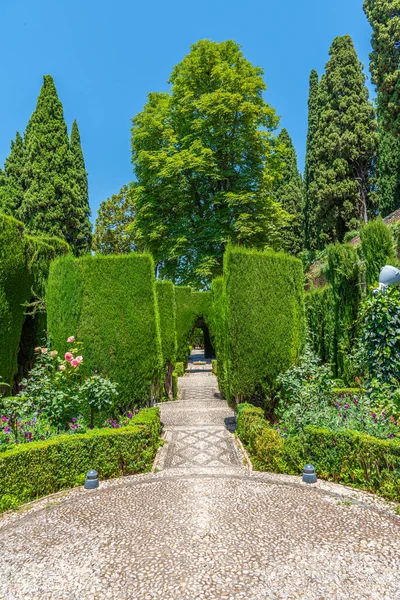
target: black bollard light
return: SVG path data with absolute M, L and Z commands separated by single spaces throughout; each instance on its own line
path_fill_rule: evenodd
M 315 469 L 312 464 L 308 464 L 304 466 L 302 481 L 308 483 L 316 483 L 317 479 Z
M 85 489 L 95 489 L 99 487 L 99 485 L 98 474 L 96 470 L 91 470 L 87 473 L 84 488 Z

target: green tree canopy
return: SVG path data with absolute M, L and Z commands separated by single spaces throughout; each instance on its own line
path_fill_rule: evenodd
M 265 88 L 262 70 L 246 60 L 239 46 L 233 41 L 218 43 L 202 40 L 192 46 L 190 53 L 174 68 L 170 79 L 171 93 L 151 93 L 142 112 L 133 119 L 132 136 L 132 151 L 135 174 L 138 182 L 135 220 L 132 228 L 138 250 L 146 249 L 152 253 L 162 275 L 181 283 L 187 283 L 199 287 L 207 286 L 212 278 L 222 272 L 222 255 L 230 239 L 236 243 L 262 248 L 280 243 L 280 227 L 286 215 L 281 206 L 271 198 L 271 188 L 280 170 L 281 158 L 275 150 L 276 141 L 273 135 L 278 123 L 276 112 L 262 99 Z
M 88 223 L 88 208 L 82 199 L 82 170 L 77 179 L 77 174 L 74 170 L 74 156 L 70 148 L 67 128 L 64 118 L 62 104 L 59 100 L 52 76 L 46 75 L 39 95 L 36 108 L 27 126 L 24 139 L 24 167 L 23 176 L 24 192 L 21 204 L 14 215 L 25 223 L 30 234 L 38 235 L 51 235 L 63 238 L 70 244 L 76 254 L 81 254 L 89 250 L 90 227 Z
M 372 37 L 372 46 L 373 50 L 370 56 L 370 68 L 373 82 L 376 86 L 378 94 L 378 112 L 384 128 L 397 136 L 400 134 L 400 0 L 364 0 L 364 10 L 373 30 Z
M 0 211 L 11 216 L 17 212 L 22 204 L 24 191 L 24 144 L 22 136 L 17 131 L 15 141 L 11 141 L 11 150 L 9 155 L 5 162 L 4 169 L 0 175 Z
M 76 242 L 77 254 L 83 254 L 89 252 L 91 248 L 92 240 L 90 217 L 89 197 L 88 186 L 88 180 L 78 125 L 76 120 L 74 120 L 71 131 L 70 146 L 72 161 L 72 176 L 71 180 L 75 186 L 74 194 L 78 199 L 78 204 L 81 212 L 80 219 L 80 226 L 76 233 Z
M 315 148 L 318 125 L 318 107 L 319 77 L 317 72 L 313 69 L 310 74 L 308 108 L 308 124 L 305 165 L 304 180 L 304 191 L 302 215 L 303 247 L 307 250 L 314 250 L 316 247 L 316 230 L 315 226 L 316 198 L 316 191 L 313 187 L 317 165 Z
M 400 207 L 400 138 L 396 136 L 391 132 L 385 130 L 379 120 L 379 142 L 378 165 L 378 193 L 379 211 L 382 217 L 385 217 Z
M 134 248 L 134 243 L 133 236 L 126 228 L 132 224 L 135 216 L 135 186 L 132 184 L 123 186 L 119 193 L 113 195 L 109 198 L 101 203 L 95 225 L 95 232 L 93 240 L 93 251 L 104 254 L 119 254 L 131 252 Z
M 347 35 L 335 39 L 330 50 L 330 59 L 326 66 L 326 74 L 322 77 L 319 89 L 319 105 L 318 128 L 316 140 L 316 153 L 317 167 L 312 192 L 316 194 L 318 205 L 316 219 L 320 247 L 331 241 L 342 241 L 347 230 L 358 229 L 360 223 L 367 221 L 367 214 L 372 202 L 372 188 L 374 163 L 377 141 L 375 111 L 370 101 L 362 66 L 357 56 L 351 37 Z
M 303 186 L 302 177 L 298 169 L 296 152 L 291 138 L 286 129 L 283 129 L 278 136 L 278 140 L 286 150 L 286 154 L 283 157 L 284 162 L 283 177 L 274 184 L 274 194 L 275 198 L 292 217 L 291 222 L 283 229 L 283 249 L 296 256 L 302 249 L 301 226 L 302 190 Z

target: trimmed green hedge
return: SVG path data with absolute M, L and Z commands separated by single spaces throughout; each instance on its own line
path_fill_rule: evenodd
M 18 370 L 18 356 L 24 324 L 27 320 L 25 314 L 27 310 L 24 304 L 31 301 L 33 292 L 43 298 L 50 262 L 57 256 L 69 253 L 69 246 L 65 242 L 56 238 L 34 238 L 25 234 L 23 224 L 11 217 L 0 214 L 0 374 L 4 382 L 11 385 Z M 33 347 L 47 325 L 44 313 L 38 313 L 35 318 L 30 318 L 31 331 L 28 337 L 24 342 L 25 359 L 33 356 Z
M 118 406 L 122 411 L 135 405 L 146 406 L 151 400 L 151 384 L 157 385 L 162 378 L 163 368 L 159 322 L 156 299 L 153 260 L 149 255 L 131 254 L 118 256 L 86 256 L 78 259 L 70 257 L 60 258 L 51 265 L 46 299 L 48 314 L 48 326 L 54 348 L 62 352 L 68 350 L 67 337 L 73 335 L 84 344 L 82 369 L 85 374 L 90 375 L 97 370 L 119 385 Z
M 175 291 L 174 284 L 169 281 L 156 281 L 156 289 L 160 327 L 160 331 L 164 364 L 170 363 L 174 365 L 176 361 L 177 346 L 176 327 L 176 310 Z
M 144 410 L 132 419 L 132 425 L 118 429 L 93 430 L 85 434 L 62 435 L 47 441 L 25 444 L 0 454 L 0 512 L 14 508 L 25 503 L 66 488 L 83 485 L 86 474 L 90 469 L 96 469 L 101 479 L 104 479 L 149 471 L 160 443 L 160 420 L 158 407 Z
M 305 428 L 304 436 L 283 438 L 274 430 L 264 418 L 262 410 L 248 404 L 238 405 L 237 425 L 237 433 L 247 449 L 256 470 L 301 475 L 305 462 L 313 463 L 319 478 L 328 480 L 376 493 L 392 501 L 400 501 L 400 440 L 382 440 L 362 433 L 351 431 L 332 431 L 314 426 Z
M 233 399 L 237 402 L 253 398 L 258 394 L 264 395 L 273 388 L 277 375 L 287 370 L 298 358 L 304 344 L 305 332 L 303 269 L 301 261 L 288 255 L 268 250 L 263 252 L 233 247 L 229 247 L 224 256 L 224 275 L 223 292 L 224 316 L 222 324 L 225 340 L 223 361 L 226 370 L 228 399 Z
M 335 322 L 334 298 L 331 287 L 329 285 L 321 288 L 317 288 L 305 293 L 305 299 L 306 317 L 309 334 L 309 339 L 312 348 L 321 359 L 323 363 L 335 363 L 336 359 L 334 352 Z
M 213 340 L 218 363 L 218 381 L 219 389 L 223 397 L 228 398 L 227 381 L 227 362 L 228 358 L 227 349 L 228 342 L 226 328 L 226 318 L 224 290 L 224 281 L 222 277 L 218 277 L 212 281 L 211 290 L 213 306 L 213 320 L 214 318 L 213 329 L 214 333 Z
M 190 337 L 193 329 L 198 318 L 203 318 L 207 324 L 212 338 L 213 334 L 213 308 L 211 292 L 192 292 L 191 288 L 187 286 L 176 286 L 175 291 L 177 315 L 176 322 L 178 347 L 177 356 L 177 361 L 186 364 L 190 353 Z

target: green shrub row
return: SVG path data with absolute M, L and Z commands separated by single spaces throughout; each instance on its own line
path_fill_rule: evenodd
M 69 253 L 69 246 L 63 241 L 56 238 L 34 238 L 25 234 L 23 224 L 11 217 L 0 214 L 0 375 L 3 381 L 11 386 L 19 367 L 23 368 L 25 364 L 17 364 L 22 361 L 29 361 L 33 356 L 33 348 L 43 335 L 46 324 L 45 314 L 39 313 L 34 317 L 26 318 L 27 304 L 37 297 L 43 298 L 50 262 L 57 256 Z M 18 357 L 23 336 L 23 352 Z
M 177 361 L 186 364 L 190 353 L 190 340 L 192 332 L 198 320 L 202 318 L 208 326 L 211 337 L 213 337 L 213 323 L 214 325 L 212 297 L 210 292 L 193 292 L 189 286 L 176 286 L 175 290 L 177 314 L 176 320 L 177 340 L 178 344 Z
M 216 336 L 217 356 L 222 388 L 230 401 L 234 399 L 236 403 L 252 399 L 258 395 L 265 397 L 274 386 L 277 375 L 287 370 L 298 358 L 304 344 L 305 328 L 303 280 L 303 267 L 301 261 L 283 253 L 268 251 L 263 252 L 229 247 L 224 256 L 224 270 L 222 286 L 220 282 L 215 283 L 213 289 L 215 305 L 215 312 L 219 330 Z
M 83 485 L 86 474 L 90 469 L 97 469 L 100 479 L 105 479 L 149 471 L 160 443 L 160 420 L 158 407 L 141 411 L 132 420 L 132 425 L 118 429 L 93 430 L 85 434 L 63 435 L 44 442 L 32 442 L 0 454 L 0 512 L 14 508 L 25 503 L 66 488 Z
M 145 406 L 150 403 L 153 386 L 159 384 L 163 373 L 163 365 L 159 321 L 156 297 L 153 259 L 148 255 L 133 254 L 114 256 L 87 256 L 80 258 L 66 257 L 56 260 L 51 264 L 47 293 L 48 328 L 51 333 L 54 347 L 63 352 L 68 349 L 67 338 L 72 335 L 84 343 L 84 361 L 80 367 L 84 374 L 91 375 L 95 372 L 100 372 L 119 385 L 119 409 L 124 410 L 134 405 Z
M 265 419 L 261 409 L 248 404 L 242 404 L 238 406 L 237 425 L 237 433 L 247 449 L 256 470 L 301 475 L 305 462 L 312 463 L 316 469 L 317 477 L 376 493 L 390 500 L 400 501 L 400 440 L 383 440 L 362 433 L 351 431 L 333 431 L 312 426 L 305 429 L 304 436 L 283 438 L 269 424 Z

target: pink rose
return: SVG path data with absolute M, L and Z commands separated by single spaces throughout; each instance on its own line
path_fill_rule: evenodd
M 77 362 L 78 360 L 78 364 L 82 363 L 83 359 L 83 357 L 81 356 L 77 356 L 76 359 Z
M 61 371 L 63 371 L 67 368 L 66 367 L 65 365 L 61 365 L 57 368 Z
M 70 352 L 66 352 L 68 353 L 65 353 L 65 359 L 67 362 L 71 362 L 72 361 L 74 357 L 73 356 Z
M 75 337 L 73 336 L 69 336 L 71 337 L 68 337 L 67 341 L 68 343 L 72 343 L 75 342 Z
M 79 361 L 77 359 L 73 359 L 71 362 L 71 366 L 74 367 L 80 366 L 78 365 L 80 364 Z

